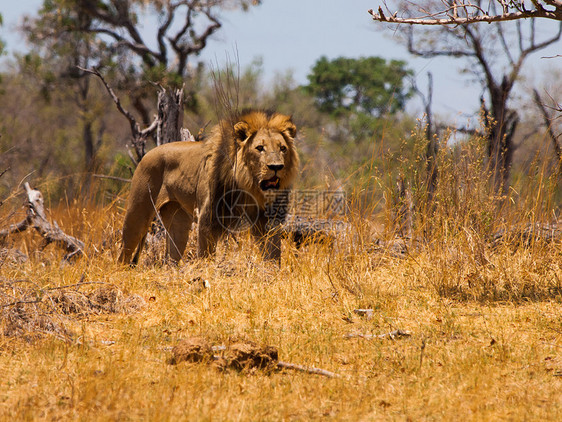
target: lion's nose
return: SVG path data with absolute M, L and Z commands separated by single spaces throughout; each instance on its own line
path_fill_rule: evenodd
M 268 168 L 274 171 L 279 171 L 279 170 L 283 169 L 284 165 L 282 164 L 268 164 Z

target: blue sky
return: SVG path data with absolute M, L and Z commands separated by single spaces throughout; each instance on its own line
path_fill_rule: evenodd
M 466 116 L 477 111 L 481 89 L 479 85 L 468 80 L 459 70 L 460 61 L 452 59 L 424 59 L 411 57 L 401 45 L 393 39 L 394 33 L 391 29 L 380 30 L 378 24 L 371 19 L 366 10 L 376 8 L 382 0 L 264 0 L 263 4 L 246 12 L 224 12 L 224 26 L 208 45 L 200 59 L 209 64 L 222 63 L 227 54 L 231 57 L 237 52 L 241 67 L 245 67 L 258 57 L 262 58 L 266 81 L 271 80 L 276 73 L 282 73 L 290 69 L 298 83 L 305 83 L 307 74 L 316 60 L 323 55 L 333 58 L 341 56 L 354 57 L 377 55 L 389 59 L 404 59 L 419 77 L 418 84 L 425 91 L 427 71 L 432 71 L 434 79 L 434 111 L 457 121 L 460 126 L 466 124 Z M 6 41 L 9 49 L 22 51 L 26 47 L 14 27 L 24 13 L 36 13 L 42 0 L 2 0 L 0 11 L 4 17 L 4 27 L 0 29 L 0 37 Z M 539 68 L 548 66 L 540 56 L 556 54 L 562 50 L 560 42 L 554 49 L 537 55 L 527 64 L 529 68 Z M 415 112 L 422 109 L 414 103 L 410 107 Z

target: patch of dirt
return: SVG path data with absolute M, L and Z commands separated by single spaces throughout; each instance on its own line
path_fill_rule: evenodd
M 224 369 L 228 368 L 237 370 L 260 369 L 268 371 L 276 369 L 278 361 L 278 349 L 272 346 L 259 346 L 252 342 L 238 342 L 226 347 L 215 363 L 220 367 Z
M 191 362 L 211 362 L 213 359 L 213 350 L 210 344 L 206 339 L 199 337 L 193 337 L 180 341 L 172 350 L 172 357 L 169 361 L 170 364 L 177 364 L 184 361 Z
M 191 362 L 211 362 L 219 368 L 224 370 L 228 369 L 232 369 L 240 371 L 258 369 L 269 371 L 277 368 L 278 360 L 278 349 L 272 346 L 261 346 L 249 341 L 242 341 L 231 344 L 227 346 L 220 346 L 212 347 L 210 343 L 205 339 L 200 337 L 191 337 L 181 341 L 172 350 L 172 356 L 168 363 L 173 364 L 177 364 L 184 361 Z

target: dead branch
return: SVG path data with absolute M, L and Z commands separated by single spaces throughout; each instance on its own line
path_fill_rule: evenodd
M 8 228 L 4 229 L 0 231 L 0 241 L 1 243 L 4 239 L 12 234 L 19 233 L 24 231 L 28 228 L 30 224 L 30 220 L 26 217 L 27 218 L 18 223 L 9 225 Z
M 154 121 L 147 127 L 141 130 L 140 126 L 133 115 L 127 110 L 123 106 L 119 98 L 101 74 L 97 69 L 88 69 L 77 66 L 77 68 L 87 73 L 97 76 L 102 82 L 115 104 L 120 113 L 129 121 L 132 137 L 132 142 L 136 155 L 136 159 L 133 159 L 134 164 L 138 163 L 145 153 L 145 148 L 146 140 L 157 128 L 160 123 L 160 119 L 159 116 L 155 116 Z
M 494 12 L 494 1 L 484 2 L 490 7 L 487 12 L 480 8 L 481 2 L 474 2 L 457 0 L 445 2 L 434 0 L 428 2 L 425 9 L 408 1 L 399 1 L 403 8 L 404 18 L 387 17 L 380 8 L 377 17 L 383 17 L 385 22 L 404 23 L 412 23 L 406 30 L 404 40 L 410 53 L 424 58 L 443 57 L 466 58 L 477 66 L 473 71 L 489 95 L 490 103 L 489 108 L 483 107 L 485 121 L 489 114 L 486 138 L 488 146 L 488 166 L 492 173 L 492 186 L 499 195 L 505 193 L 509 185 L 514 151 L 514 134 L 519 122 L 517 111 L 508 107 L 514 84 L 518 79 L 526 59 L 532 54 L 558 41 L 562 35 L 562 13 L 558 31 L 538 40 L 533 19 L 529 23 L 529 31 L 522 31 L 520 22 L 516 23 L 513 42 L 507 38 L 502 25 L 495 25 L 491 27 L 478 27 L 466 24 L 469 17 L 482 17 Z M 429 24 L 442 24 L 438 32 L 429 37 L 436 42 L 427 43 L 427 38 L 414 39 L 414 26 L 418 24 Z M 488 43 L 492 36 L 496 39 L 509 66 L 502 73 L 497 73 L 493 64 L 497 61 L 498 50 L 489 48 Z M 512 13 L 518 2 L 496 0 L 502 7 L 502 13 Z M 516 6 L 521 9 L 516 12 L 529 12 L 522 6 Z M 538 11 L 540 2 L 532 2 Z M 429 36 L 429 32 L 421 31 L 425 36 Z M 562 2 L 558 2 L 561 8 Z
M 84 243 L 75 237 L 67 235 L 61 230 L 56 222 L 50 223 L 46 216 L 43 203 L 43 198 L 41 192 L 37 190 L 32 189 L 27 181 L 24 185 L 28 197 L 26 205 L 26 219 L 19 223 L 10 225 L 8 228 L 0 232 L 0 241 L 5 239 L 8 235 L 25 231 L 29 227 L 33 227 L 44 239 L 45 246 L 51 243 L 55 243 L 58 246 L 63 248 L 67 253 L 63 259 L 68 261 L 75 257 L 82 255 L 85 247 Z
M 84 12 L 89 15 L 95 24 L 77 29 L 81 31 L 105 36 L 109 41 L 110 48 L 120 47 L 135 53 L 150 69 L 160 65 L 168 67 L 170 60 L 168 48 L 168 42 L 175 53 L 174 64 L 177 74 L 183 77 L 186 73 L 188 58 L 198 53 L 205 48 L 209 38 L 221 28 L 217 10 L 223 6 L 224 1 L 207 0 L 203 1 L 193 0 L 161 1 L 156 7 L 161 15 L 158 25 L 155 39 L 150 43 L 143 40 L 143 34 L 132 3 L 128 2 L 118 2 L 121 7 L 109 8 L 100 7 L 95 0 L 82 0 L 80 4 Z
M 461 0 L 457 0 L 452 2 L 447 2 L 448 7 L 432 13 L 420 8 L 420 12 L 419 16 L 411 17 L 398 17 L 398 12 L 393 13 L 387 8 L 387 15 L 380 6 L 377 12 L 371 9 L 368 12 L 375 21 L 400 24 L 421 25 L 462 25 L 476 23 L 484 23 L 501 22 L 517 20 L 529 18 L 543 18 L 562 21 L 562 2 L 557 0 L 551 1 L 542 1 L 555 8 L 550 10 L 545 8 L 539 1 L 532 1 L 535 7 L 531 9 L 526 8 L 524 2 L 507 2 L 503 0 L 496 0 L 502 7 L 502 13 L 490 14 L 485 11 L 477 4 Z
M 67 261 L 74 257 L 82 255 L 85 247 L 84 243 L 76 238 L 66 234 L 59 228 L 57 223 L 50 224 L 45 214 L 42 195 L 40 191 L 32 189 L 27 181 L 24 185 L 28 197 L 27 212 L 32 226 L 45 240 L 46 245 L 53 243 L 65 249 L 67 253 L 63 259 Z
M 338 378 L 341 376 L 338 374 L 333 372 L 318 368 L 305 366 L 286 362 L 278 361 L 277 363 L 277 367 L 283 369 L 289 369 L 307 373 L 325 376 L 331 378 Z

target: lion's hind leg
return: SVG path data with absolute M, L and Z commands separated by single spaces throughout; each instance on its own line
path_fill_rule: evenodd
M 138 261 L 151 220 L 154 218 L 155 212 L 151 209 L 142 209 L 142 207 L 138 207 L 130 206 L 126 214 L 123 228 L 122 245 L 122 250 L 118 260 L 120 263 L 127 264 L 131 264 L 135 265 Z M 134 253 L 135 255 L 132 263 L 131 260 Z
M 193 216 L 187 212 L 176 202 L 168 202 L 161 208 L 159 212 L 166 231 L 166 256 L 170 257 L 173 261 L 177 262 L 181 260 L 189 238 L 189 233 L 193 220 Z

